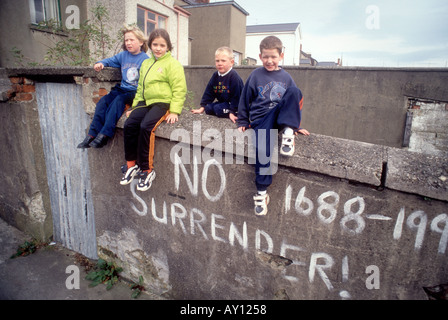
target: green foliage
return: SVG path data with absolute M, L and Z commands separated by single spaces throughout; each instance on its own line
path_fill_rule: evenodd
M 93 271 L 89 272 L 86 276 L 86 280 L 89 280 L 93 282 L 88 286 L 94 287 L 103 282 L 106 286 L 106 290 L 110 290 L 115 283 L 119 280 L 119 274 L 122 270 L 122 268 L 117 266 L 112 262 L 108 262 L 102 259 L 99 259 Z
M 134 298 L 138 298 L 142 291 L 145 291 L 145 289 L 143 285 L 144 281 L 143 277 L 141 276 L 139 276 L 139 282 L 137 283 L 133 283 L 131 286 L 132 293 L 131 297 Z
M 20 245 L 15 254 L 10 257 L 12 259 L 17 257 L 26 256 L 36 252 L 36 250 L 48 244 L 44 243 L 35 239 L 31 239 L 33 240 L 27 241 Z
M 87 20 L 80 24 L 79 29 L 68 29 L 61 25 L 60 22 L 54 20 L 44 21 L 37 26 L 37 29 L 44 31 L 46 36 L 51 43 L 48 47 L 44 60 L 50 65 L 79 66 L 88 66 L 97 61 L 106 58 L 106 54 L 113 48 L 113 44 L 119 39 L 113 39 L 106 31 L 106 23 L 109 18 L 108 9 L 99 3 L 96 7 L 92 8 L 91 12 L 93 16 L 92 20 Z M 23 56 L 20 58 L 20 51 L 15 57 L 23 60 Z
M 10 51 L 15 61 L 15 63 L 14 63 L 16 67 L 23 67 L 28 66 L 32 67 L 39 66 L 39 63 L 32 61 L 33 60 L 29 58 L 24 55 L 21 51 L 21 50 L 14 46 Z

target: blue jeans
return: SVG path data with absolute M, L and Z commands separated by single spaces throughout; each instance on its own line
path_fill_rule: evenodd
M 110 92 L 110 93 L 102 97 L 96 106 L 95 112 L 88 134 L 93 137 L 96 137 L 100 133 L 110 137 L 114 136 L 116 125 L 123 113 L 125 109 L 126 104 L 132 104 L 135 95 L 135 91 L 128 91 L 121 89 L 119 85 L 115 85 Z
M 251 128 L 255 130 L 256 146 L 255 183 L 258 191 L 264 191 L 272 184 L 271 159 L 275 141 L 279 136 L 271 134 L 272 129 L 282 130 L 285 126 L 297 131 L 300 128 L 301 118 L 302 94 L 299 88 L 291 87 L 286 90 L 281 101 L 262 118 L 251 123 Z

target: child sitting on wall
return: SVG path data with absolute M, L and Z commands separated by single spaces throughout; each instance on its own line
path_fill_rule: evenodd
M 116 124 L 124 112 L 126 104 L 132 104 L 137 88 L 139 77 L 139 72 L 142 62 L 150 57 L 145 53 L 148 49 L 147 41 L 142 31 L 137 27 L 125 27 L 122 32 L 124 36 L 123 51 L 112 57 L 97 62 L 94 66 L 95 71 L 99 72 L 105 67 L 110 67 L 121 68 L 122 79 L 120 84 L 118 84 L 96 104 L 95 113 L 86 138 L 76 147 L 81 148 L 101 148 L 107 144 L 108 139 L 114 136 Z
M 228 47 L 221 47 L 216 50 L 215 57 L 215 66 L 217 70 L 212 76 L 208 83 L 203 95 L 200 103 L 201 107 L 192 111 L 192 113 L 198 114 L 204 112 L 209 115 L 214 115 L 223 118 L 229 118 L 234 123 L 236 123 L 237 117 L 238 106 L 240 95 L 244 85 L 242 79 L 233 68 L 234 62 L 234 54 L 232 49 Z
M 148 44 L 151 51 L 151 58 L 143 62 L 137 91 L 131 109 L 127 113 L 128 117 L 124 125 L 124 143 L 126 164 L 122 166 L 123 177 L 120 182 L 121 185 L 129 185 L 136 176 L 138 179 L 137 190 L 142 191 L 148 190 L 156 176 L 154 169 L 155 135 L 155 130 L 164 121 L 170 124 L 176 123 L 184 105 L 187 88 L 183 65 L 171 55 L 172 45 L 168 32 L 164 29 L 155 29 L 149 36 Z
M 257 193 L 254 197 L 255 215 L 266 215 L 269 198 L 267 191 L 272 182 L 271 158 L 275 141 L 271 137 L 271 131 L 278 129 L 282 131 L 282 144 L 280 148 L 280 154 L 291 157 L 294 153 L 294 142 L 295 134 L 300 133 L 309 136 L 309 131 L 300 128 L 303 98 L 301 92 L 290 75 L 278 65 L 284 58 L 282 41 L 274 36 L 268 36 L 260 42 L 260 56 L 263 66 L 254 70 L 249 76 L 242 92 L 239 104 L 237 125 L 240 132 L 250 128 L 255 130 L 256 148 L 255 181 Z M 260 155 L 266 157 L 267 161 L 260 161 Z

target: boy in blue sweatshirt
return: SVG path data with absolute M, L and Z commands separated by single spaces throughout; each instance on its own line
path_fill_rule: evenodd
M 124 38 L 123 51 L 112 57 L 97 62 L 94 66 L 95 71 L 99 72 L 105 67 L 110 67 L 121 68 L 122 79 L 120 84 L 117 84 L 107 95 L 103 96 L 97 104 L 95 109 L 95 113 L 87 135 L 83 142 L 78 145 L 78 148 L 90 148 L 88 147 L 100 148 L 106 145 L 109 138 L 114 136 L 116 124 L 122 115 L 124 111 L 126 104 L 132 104 L 138 85 L 140 67 L 143 61 L 150 57 L 145 53 L 148 49 L 147 42 L 142 31 L 137 27 L 124 27 L 123 32 Z
M 255 215 L 266 215 L 269 198 L 267 188 L 272 182 L 272 173 L 270 161 L 275 141 L 272 141 L 271 130 L 276 129 L 282 131 L 282 143 L 280 149 L 280 154 L 291 157 L 294 153 L 294 136 L 298 133 L 309 135 L 309 131 L 300 128 L 303 99 L 301 92 L 290 75 L 278 65 L 284 58 L 283 47 L 281 40 L 274 36 L 267 36 L 260 44 L 260 56 L 263 66 L 254 70 L 248 78 L 245 85 L 239 102 L 237 123 L 239 132 L 242 132 L 249 128 L 254 129 L 256 141 L 255 183 L 257 188 L 257 194 L 253 197 L 255 206 Z M 261 159 L 260 155 L 268 159 Z
M 217 70 L 210 79 L 204 92 L 200 103 L 201 107 L 192 111 L 192 113 L 198 114 L 204 112 L 209 115 L 214 115 L 223 118 L 229 118 L 234 123 L 236 124 L 239 99 L 244 85 L 242 79 L 233 68 L 234 62 L 234 54 L 232 49 L 228 47 L 221 47 L 216 50 L 215 57 L 215 66 Z

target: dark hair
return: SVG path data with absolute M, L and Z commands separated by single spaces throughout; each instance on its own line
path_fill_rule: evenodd
M 151 48 L 151 45 L 153 41 L 157 38 L 161 37 L 162 38 L 166 41 L 168 51 L 172 51 L 172 44 L 170 40 L 170 37 L 168 33 L 165 29 L 156 29 L 152 31 L 149 36 L 148 43 L 149 48 Z
M 281 54 L 283 50 L 283 46 L 282 42 L 278 37 L 274 36 L 268 36 L 261 41 L 260 46 L 260 51 L 261 53 L 263 49 L 274 49 L 278 50 L 279 54 Z

